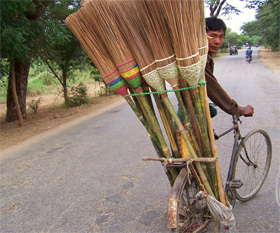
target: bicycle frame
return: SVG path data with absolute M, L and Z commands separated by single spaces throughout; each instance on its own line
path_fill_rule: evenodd
M 233 145 L 231 158 L 227 176 L 227 178 L 225 186 L 225 192 L 228 192 L 229 188 L 229 184 L 231 180 L 233 168 L 233 164 L 240 144 L 241 142 L 239 141 L 243 139 L 242 138 L 239 127 L 239 123 L 238 122 L 242 123 L 239 117 L 233 115 L 232 117 L 233 119 L 233 126 L 229 129 L 218 135 L 215 134 L 216 141 L 217 140 L 222 137 L 233 131 L 234 135 L 234 141 Z

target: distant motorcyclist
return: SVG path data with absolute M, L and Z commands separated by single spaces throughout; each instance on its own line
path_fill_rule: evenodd
M 246 51 L 246 59 L 247 61 L 250 57 L 252 60 L 252 50 L 250 45 Z

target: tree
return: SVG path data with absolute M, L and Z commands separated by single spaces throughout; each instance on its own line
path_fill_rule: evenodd
M 231 30 L 229 29 L 227 29 L 224 42 L 226 45 L 226 47 L 235 46 L 241 45 L 239 43 L 239 35 L 235 32 L 231 32 Z
M 263 40 L 262 37 L 258 36 L 254 36 L 256 35 L 252 36 L 252 43 L 251 41 L 252 45 L 259 45 L 263 44 Z
M 1 1 L 1 33 L 0 37 L 1 41 L 1 63 L 3 58 L 7 58 L 11 61 L 14 61 L 14 71 L 15 77 L 16 93 L 18 100 L 21 114 L 24 118 L 26 115 L 26 97 L 27 83 L 30 66 L 31 57 L 37 47 L 36 46 L 42 35 L 42 30 L 41 25 L 38 20 L 44 11 L 47 5 L 51 4 L 52 0 L 24 0 L 20 1 Z M 14 99 L 12 84 L 12 72 L 10 72 L 7 94 L 7 110 L 6 121 L 10 122 L 18 119 L 19 117 L 16 108 L 16 102 Z
M 220 14 L 225 15 L 232 13 L 239 14 L 241 11 L 236 7 L 226 2 L 228 1 L 225 0 L 205 0 L 205 5 L 209 7 L 210 13 L 210 17 L 214 17 L 212 16 L 218 17 Z
M 209 8 L 210 12 L 210 17 L 217 17 L 221 14 L 222 15 L 227 15 L 232 13 L 237 14 L 241 13 L 241 11 L 237 7 L 233 5 L 228 3 L 227 0 L 204 0 L 206 6 Z M 267 0 L 238 0 L 242 2 L 246 1 L 246 7 L 249 8 L 258 8 L 264 4 Z M 236 1 L 237 3 L 239 2 L 237 1 Z
M 258 21 L 256 20 L 254 21 L 252 21 L 245 24 L 241 27 L 242 31 L 242 34 L 246 34 L 251 37 L 255 35 L 261 35 L 260 29 L 260 25 Z
M 68 28 L 65 24 L 64 21 L 67 16 L 76 11 L 80 6 L 78 1 L 69 0 L 67 1 L 62 1 L 56 4 L 50 6 L 46 9 L 46 13 L 43 17 L 46 21 L 51 22 L 52 27 L 54 24 L 56 28 L 55 32 L 59 27 L 60 35 L 59 37 L 53 35 L 51 28 L 46 28 L 47 32 L 46 34 L 50 37 L 54 37 L 54 40 L 49 40 L 48 46 L 42 50 L 41 56 L 50 69 L 54 75 L 59 81 L 63 88 L 64 97 L 66 104 L 68 100 L 67 85 L 67 80 L 72 71 L 84 65 L 86 55 L 79 42 L 74 35 Z
M 266 43 L 271 47 L 272 51 L 276 51 L 279 47 L 280 29 L 280 2 L 277 0 L 269 0 L 262 5 L 261 5 L 259 9 L 258 10 L 257 19 L 259 26 L 260 32 L 264 38 Z
M 250 36 L 246 34 L 242 34 L 239 39 L 241 41 L 242 45 L 251 44 L 252 44 L 251 41 L 251 37 Z
M 260 1 L 262 2 L 257 10 L 257 17 L 256 15 L 257 20 L 248 23 L 242 26 L 242 34 L 246 35 L 246 34 L 254 39 L 253 43 L 257 43 L 255 42 L 258 41 L 257 45 L 258 44 L 263 42 L 272 48 L 272 51 L 279 49 L 280 19 L 280 2 L 276 0 L 267 0 L 266 2 Z M 262 40 L 259 39 L 262 38 Z

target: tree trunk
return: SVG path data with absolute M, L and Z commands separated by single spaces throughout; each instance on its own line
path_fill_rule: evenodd
M 28 77 L 30 66 L 30 60 L 24 64 L 20 60 L 15 60 L 15 73 L 16 91 L 18 98 L 21 113 L 23 118 L 27 117 L 26 116 L 26 95 L 27 89 Z M 47 6 L 55 0 L 32 0 L 36 7 L 28 8 L 25 14 L 26 18 L 31 21 L 36 21 L 41 15 Z M 6 121 L 9 122 L 13 121 L 18 120 L 18 115 L 16 109 L 16 105 L 14 101 L 12 90 L 11 73 L 9 77 L 9 82 L 7 92 L 7 110 Z M 33 50 L 37 44 L 39 37 L 34 41 Z M 32 54 L 31 52 L 30 58 Z
M 22 126 L 23 124 L 23 119 L 22 114 L 21 112 L 19 103 L 16 88 L 15 73 L 15 69 L 14 58 L 10 59 L 10 72 L 11 82 L 13 98 L 15 105 L 16 110 L 19 121 L 19 125 Z
M 19 104 L 21 113 L 23 118 L 27 117 L 26 116 L 26 93 L 28 81 L 28 77 L 30 66 L 30 62 L 26 63 L 28 64 L 23 64 L 20 60 L 16 60 L 15 63 L 15 76 L 16 92 L 18 99 Z M 7 94 L 7 111 L 6 120 L 7 122 L 11 122 L 19 119 L 18 116 L 12 90 L 12 77 L 10 72 L 8 87 Z
M 63 80 L 62 79 L 63 83 L 63 87 L 64 97 L 66 105 L 68 104 L 68 99 L 67 84 L 67 72 L 65 68 L 62 68 L 62 72 Z

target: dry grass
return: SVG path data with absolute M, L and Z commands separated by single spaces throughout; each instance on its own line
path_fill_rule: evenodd
M 271 52 L 271 50 L 269 49 L 261 49 L 260 53 L 259 54 L 261 60 L 266 67 L 272 70 L 273 70 L 273 72 L 280 75 L 280 51 L 275 52 Z
M 119 95 L 95 97 L 91 99 L 90 103 L 85 105 L 80 106 L 71 108 L 65 108 L 63 104 L 63 98 L 58 98 L 54 103 L 55 95 L 46 95 L 42 96 L 34 97 L 32 99 L 37 99 L 40 97 L 42 101 L 41 102 L 37 113 L 35 115 L 29 108 L 27 112 L 27 117 L 24 121 L 23 126 L 19 126 L 18 122 L 5 122 L 6 109 L 5 104 L 1 104 L 0 119 L 1 128 L 0 133 L 0 144 L 1 150 L 6 149 L 6 148 L 17 144 L 37 135 L 39 135 L 50 130 L 56 129 L 58 127 L 63 125 L 63 124 L 71 122 L 84 117 L 90 116 L 108 108 L 110 108 L 116 104 L 123 103 L 123 98 Z M 27 99 L 31 100 L 30 98 Z

